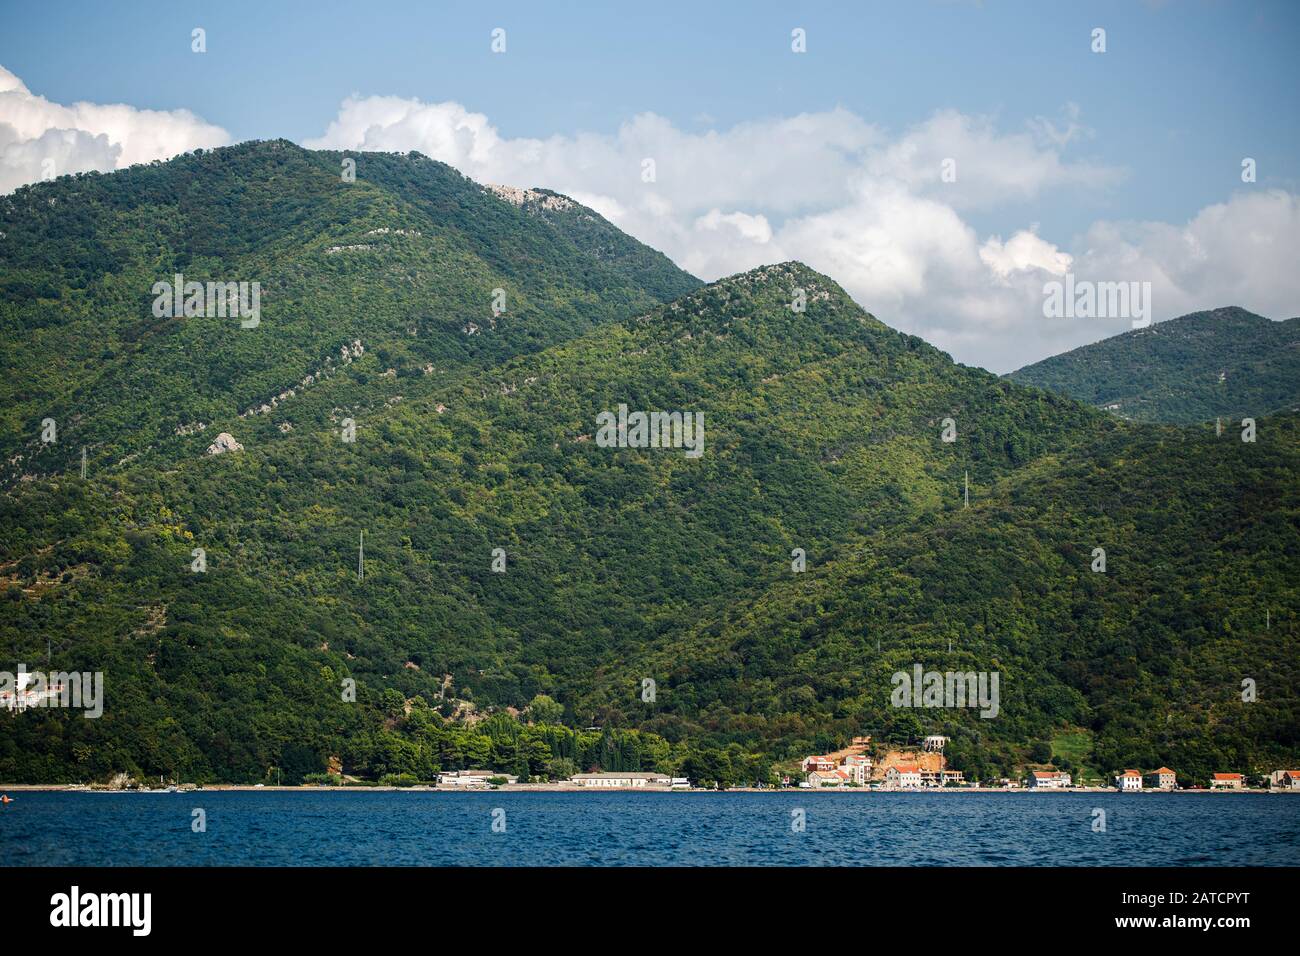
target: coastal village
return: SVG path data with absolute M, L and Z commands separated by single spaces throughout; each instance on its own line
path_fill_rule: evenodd
M 847 747 L 830 753 L 804 756 L 798 765 L 799 771 L 782 774 L 778 789 L 914 791 L 933 790 L 999 791 L 1018 790 L 1048 791 L 1191 792 L 1223 791 L 1300 792 L 1300 770 L 1276 769 L 1263 776 L 1227 771 L 1211 773 L 1205 780 L 1184 778 L 1181 785 L 1176 771 L 1166 766 L 1147 771 L 1126 768 L 1110 775 L 1110 786 L 1086 785 L 1074 780 L 1068 771 L 1060 769 L 1031 769 L 1020 779 L 967 780 L 963 771 L 949 766 L 944 751 L 951 738 L 941 735 L 924 736 L 919 747 L 906 748 L 873 743 L 870 736 L 855 736 Z M 499 789 L 606 791 L 684 791 L 700 789 L 688 777 L 641 771 L 583 772 L 556 781 L 522 780 L 516 775 L 492 769 L 461 769 L 438 774 L 435 780 L 420 782 L 413 780 L 387 784 L 400 788 L 454 790 Z M 0 691 L 0 711 L 19 712 L 42 706 L 63 689 L 57 682 L 49 687 L 30 687 L 22 680 L 13 691 Z M 333 757 L 324 781 L 311 781 L 307 786 L 375 786 L 371 782 L 343 776 L 341 761 Z M 150 785 L 121 774 L 106 785 L 73 785 L 67 789 L 149 789 Z M 774 789 L 769 786 L 732 788 L 737 789 Z M 160 781 L 159 786 L 172 790 L 179 788 Z M 196 784 L 184 784 L 179 789 L 196 789 Z
M 1221 791 L 1263 790 L 1300 792 L 1300 770 L 1274 770 L 1264 778 L 1257 778 L 1255 787 L 1247 775 L 1235 772 L 1214 772 L 1206 780 L 1187 781 L 1187 785 L 1180 787 L 1177 771 L 1165 766 L 1145 772 L 1135 769 L 1125 769 L 1112 775 L 1110 787 L 1086 786 L 1076 783 L 1069 772 L 1061 770 L 1032 770 L 1022 779 L 1001 778 L 990 781 L 968 781 L 961 770 L 949 768 L 943 751 L 950 739 L 940 734 L 925 737 L 919 750 L 888 749 L 882 759 L 874 760 L 869 754 L 871 737 L 855 737 L 849 747 L 829 754 L 805 756 L 799 765 L 804 778 L 796 784 L 803 789 L 867 788 L 873 790 L 899 791 L 932 789 L 1092 791 L 1113 789 L 1120 792 Z

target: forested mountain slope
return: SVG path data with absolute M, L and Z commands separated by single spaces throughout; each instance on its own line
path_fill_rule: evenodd
M 78 466 L 83 446 L 93 467 L 112 466 L 128 454 L 155 452 L 163 463 L 205 447 L 216 434 L 208 426 L 312 388 L 332 390 L 340 407 L 351 397 L 323 382 L 364 350 L 377 357 L 376 375 L 392 370 L 399 379 L 436 378 L 554 344 L 600 323 L 696 288 L 698 281 L 569 199 L 562 216 L 539 217 L 420 154 L 310 152 L 283 140 L 194 153 L 109 175 L 85 174 L 23 188 L 0 202 L 0 333 L 6 342 L 0 367 L 0 442 L 7 479 Z M 237 317 L 156 316 L 154 284 L 179 275 L 187 282 L 259 282 L 260 323 L 249 329 Z M 57 441 L 41 442 L 43 420 L 55 421 Z M 345 158 L 354 163 L 354 180 L 345 179 Z
M 1147 426 L 1106 432 L 1063 455 L 1049 455 L 974 494 L 970 509 L 926 514 L 902 532 L 872 533 L 772 585 L 765 594 L 656 641 L 613 669 L 593 699 L 608 701 L 626 718 L 668 737 L 805 742 L 805 752 L 827 750 L 860 732 L 900 741 L 938 732 L 953 737 L 948 759 L 978 780 L 1012 773 L 1024 763 L 1024 742 L 1049 743 L 1063 725 L 1091 732 L 1094 768 L 1174 766 L 1189 780 L 1203 781 L 1217 768 L 1282 766 L 1300 749 L 1296 615 L 1300 605 L 1300 480 L 1300 415 L 1265 419 L 1253 444 L 1232 433 Z M 931 671 L 999 671 L 1001 708 L 996 719 L 981 719 L 975 711 L 911 710 L 890 707 L 891 675 L 917 663 Z M 653 715 L 618 691 L 637 673 L 659 676 Z M 1105 550 L 1105 572 L 1097 570 L 1097 547 Z M 1258 699 L 1242 700 L 1247 678 Z
M 1300 317 L 1278 323 L 1236 307 L 1195 313 L 1128 332 L 1044 360 L 1009 374 L 1011 380 L 1052 390 L 1133 420 L 1179 423 L 1255 418 L 1281 411 L 1300 409 Z
M 372 778 L 486 764 L 515 773 L 654 768 L 726 783 L 767 778 L 773 761 L 865 731 L 901 737 L 943 728 L 972 772 L 1014 771 L 1054 732 L 1082 728 L 1093 734 L 1097 762 L 1295 758 L 1296 421 L 1262 418 L 1254 444 L 1227 432 L 1138 425 L 966 366 L 869 316 L 832 281 L 795 262 L 765 267 L 702 287 L 544 190 L 504 198 L 420 157 L 358 156 L 356 184 L 319 183 L 317 201 L 298 206 L 294 196 L 339 167 L 339 156 L 264 144 L 168 164 L 255 162 L 271 209 L 314 225 L 277 231 L 270 211 L 209 241 L 213 274 L 277 264 L 294 308 L 266 309 L 257 330 L 188 318 L 124 336 L 145 318 L 154 259 L 92 231 L 120 269 L 98 266 L 94 241 L 5 268 L 6 320 L 29 347 L 48 335 L 67 355 L 14 357 L 9 378 L 38 383 L 37 401 L 14 391 L 5 440 L 19 442 L 54 403 L 71 426 L 0 495 L 0 646 L 6 662 L 104 672 L 107 698 L 100 720 L 58 710 L 15 715 L 0 736 L 0 780 L 96 780 L 118 771 L 204 780 L 302 779 L 338 756 L 345 771 Z M 1003 673 L 1000 717 L 889 709 L 889 673 L 917 663 Z M 683 448 L 604 447 L 600 420 L 619 408 L 703 415 L 702 455 Z M 247 414 L 271 380 L 298 382 L 338 334 L 370 343 L 310 386 Z M 64 305 L 121 296 L 102 368 L 84 346 L 93 318 Z M 52 323 L 17 286 L 61 283 Z M 1260 681 L 1260 703 L 1247 712 L 1231 696 L 1245 676 Z M 243 450 L 204 454 L 215 433 L 229 432 Z M 509 286 L 507 311 L 491 316 L 491 288 Z M 81 477 L 77 436 L 97 449 Z M 1108 551 L 1106 574 L 1088 570 L 1096 546 Z M 674 283 L 687 287 L 673 302 L 655 301 Z M 807 552 L 807 571 L 793 573 L 793 550 Z M 177 426 L 199 418 L 207 428 L 177 436 Z M 275 188 L 281 165 L 301 178 Z

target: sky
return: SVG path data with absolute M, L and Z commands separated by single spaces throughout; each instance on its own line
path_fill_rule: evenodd
M 53 174 L 118 167 L 245 140 L 284 137 L 312 148 L 421 151 L 480 181 L 551 188 L 584 202 L 703 279 L 712 280 L 770 262 L 798 259 L 838 281 L 863 307 L 891 326 L 920 335 L 964 362 L 1001 372 L 1131 328 L 1131 316 L 1047 318 L 1043 308 L 1049 281 L 1150 282 L 1151 317 L 1157 320 L 1234 304 L 1278 320 L 1300 314 L 1300 42 L 1300 4 L 1292 1 L 972 2 L 651 3 L 225 2 L 0 2 L 0 194 Z M 205 52 L 195 52 L 194 29 L 202 28 Z

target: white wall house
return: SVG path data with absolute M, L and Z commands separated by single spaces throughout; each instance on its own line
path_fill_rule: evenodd
M 860 786 L 866 785 L 870 778 L 873 764 L 872 760 L 868 757 L 860 755 L 849 755 L 844 757 L 838 769 L 848 776 L 849 781 Z
M 620 788 L 627 789 L 656 788 L 671 788 L 674 784 L 674 779 L 664 774 L 635 772 L 579 773 L 570 778 L 570 782 L 586 788 Z
M 1211 789 L 1240 789 L 1244 788 L 1244 775 L 1237 773 L 1214 773 L 1211 778 L 1210 783 Z
M 517 782 L 517 776 L 489 770 L 461 770 L 440 774 L 438 778 L 438 784 L 463 787 L 488 786 L 489 779 L 496 778 L 501 778 L 512 784 Z
M 894 789 L 917 788 L 922 787 L 922 774 L 920 768 L 915 765 L 892 765 L 885 770 L 885 780 L 886 786 Z
M 1032 771 L 1028 778 L 1028 788 L 1033 789 L 1060 789 L 1070 787 L 1072 782 L 1070 774 L 1063 771 Z
M 836 769 L 828 771 L 814 771 L 807 776 L 808 785 L 815 788 L 826 786 L 840 786 L 846 784 L 850 781 L 849 775 L 841 770 Z
M 1139 791 L 1143 789 L 1142 775 L 1136 770 L 1127 769 L 1120 774 L 1116 775 L 1114 779 L 1115 787 L 1121 791 Z

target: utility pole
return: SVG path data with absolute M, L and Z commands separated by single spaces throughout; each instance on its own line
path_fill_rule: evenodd
M 968 471 L 964 473 L 964 507 L 969 508 L 969 494 Z
M 357 575 L 359 583 L 364 580 L 364 529 L 360 534 Z
M 81 478 L 84 479 L 87 477 L 87 452 L 84 445 L 81 450 Z

